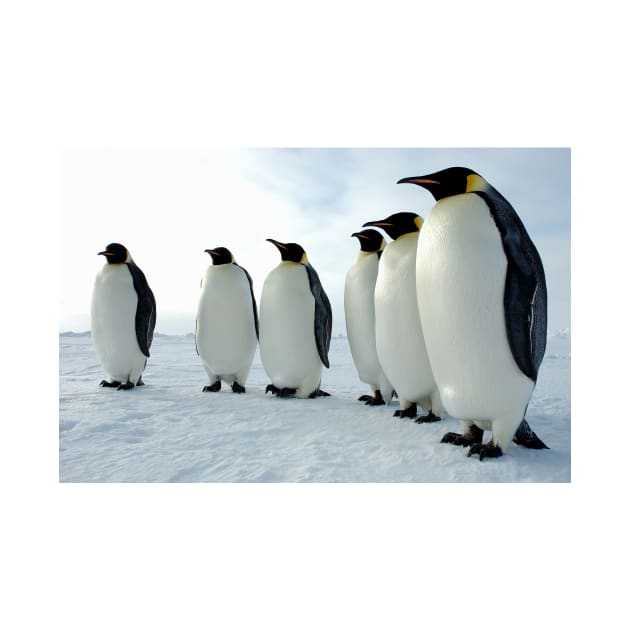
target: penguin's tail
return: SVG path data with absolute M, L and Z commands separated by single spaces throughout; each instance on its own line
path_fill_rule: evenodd
M 533 449 L 549 449 L 538 437 L 533 431 L 525 419 L 523 419 L 517 429 L 513 438 L 513 442 L 526 448 Z

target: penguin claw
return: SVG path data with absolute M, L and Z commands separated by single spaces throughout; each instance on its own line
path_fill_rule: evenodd
M 134 383 L 128 381 L 125 383 L 120 383 L 117 388 L 117 390 L 129 390 L 134 388 L 135 387 Z
M 447 443 L 459 446 L 471 446 L 476 443 L 466 438 L 461 434 L 453 432 L 449 432 L 444 434 L 439 443 Z
M 360 397 L 358 400 L 363 402 L 367 405 L 372 406 L 384 405 L 385 403 L 380 390 L 376 390 L 373 396 L 367 394 Z
M 309 395 L 309 398 L 323 397 L 330 396 L 330 394 L 320 389 L 317 389 Z
M 240 385 L 237 381 L 234 381 L 232 385 L 232 389 L 233 393 L 245 393 L 246 390 L 244 386 Z
M 365 404 L 369 406 L 376 406 L 385 405 L 385 401 L 381 398 L 374 397 L 370 397 L 370 398 Z
M 100 387 L 111 388 L 117 388 L 122 384 L 118 381 L 112 381 L 102 380 L 99 384 Z
M 294 388 L 279 388 L 272 384 L 268 384 L 265 389 L 265 393 L 271 392 L 272 394 L 277 396 L 283 398 L 294 396 L 297 390 Z
M 486 458 L 497 458 L 502 456 L 503 452 L 500 446 L 496 445 L 491 441 L 486 444 L 476 443 L 471 446 L 467 455 L 469 457 L 476 454 L 479 454 L 480 461 Z
M 282 388 L 278 390 L 277 395 L 282 398 L 284 398 L 291 397 L 295 395 L 297 390 L 294 388 Z
M 472 423 L 467 429 L 465 433 L 461 434 L 453 432 L 449 432 L 444 435 L 441 440 L 441 443 L 450 443 L 459 446 L 468 447 L 477 444 L 481 444 L 483 436 L 483 430 Z
M 214 384 L 204 386 L 202 390 L 202 392 L 216 392 L 220 391 L 221 387 L 221 381 L 219 380 L 212 383 Z
M 408 418 L 415 418 L 417 414 L 417 406 L 414 402 L 411 406 L 404 410 L 399 409 L 394 412 L 393 417 Z
M 414 422 L 420 424 L 437 422 L 441 421 L 441 417 L 440 417 L 436 415 L 432 413 L 434 412 L 429 412 L 427 415 L 418 417 L 418 418 L 414 420 Z

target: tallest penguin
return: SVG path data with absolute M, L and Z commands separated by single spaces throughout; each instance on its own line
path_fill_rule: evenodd
M 462 420 L 464 435 L 447 433 L 441 441 L 471 446 L 469 454 L 479 454 L 480 458 L 501 456 L 512 440 L 530 448 L 547 448 L 528 427 L 524 416 L 535 385 L 546 346 L 547 298 L 545 275 L 541 259 L 523 224 L 511 204 L 481 176 L 468 168 L 453 167 L 424 176 L 401 179 L 398 183 L 412 183 L 427 189 L 437 201 L 426 218 L 418 242 L 416 281 L 418 295 L 432 294 L 433 300 L 418 303 L 428 354 L 444 405 L 449 414 Z M 492 440 L 482 445 L 483 430 L 492 430 Z

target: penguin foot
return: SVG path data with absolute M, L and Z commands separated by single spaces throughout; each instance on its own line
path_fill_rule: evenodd
M 517 429 L 513 439 L 513 442 L 526 448 L 535 449 L 549 449 L 538 437 L 533 431 L 524 418 Z
M 441 421 L 441 417 L 440 417 L 436 415 L 432 413 L 434 412 L 429 412 L 427 415 L 418 417 L 414 422 L 419 424 L 428 423 L 438 422 Z
M 232 385 L 232 389 L 233 393 L 245 393 L 246 389 L 236 381 L 234 381 Z
M 476 442 L 467 438 L 463 435 L 458 433 L 452 432 L 448 432 L 441 438 L 440 443 L 447 443 L 459 446 L 471 446 L 476 443 Z
M 379 398 L 375 396 L 376 397 L 370 397 L 370 398 L 365 404 L 369 406 L 376 406 L 385 405 L 385 402 L 383 398 Z
M 265 389 L 265 393 L 271 392 L 272 394 L 277 396 L 283 398 L 294 396 L 297 390 L 296 388 L 279 388 L 272 384 L 268 384 Z
M 310 394 L 309 397 L 311 399 L 318 397 L 325 397 L 330 396 L 330 394 L 320 389 L 317 389 Z
M 144 386 L 145 384 L 141 377 L 137 380 L 136 386 Z
M 470 425 L 464 434 L 461 434 L 453 432 L 449 432 L 444 435 L 441 440 L 441 443 L 449 443 L 454 445 L 467 447 L 476 444 L 481 444 L 483 436 L 483 431 L 475 425 Z
M 125 383 L 120 383 L 117 388 L 117 390 L 129 390 L 134 388 L 135 387 L 134 383 L 128 381 Z
M 469 457 L 479 453 L 480 461 L 486 458 L 497 458 L 502 456 L 503 452 L 501 448 L 491 441 L 486 444 L 477 443 L 471 446 L 467 455 Z
M 203 387 L 202 392 L 216 392 L 220 391 L 221 387 L 221 381 L 219 380 L 210 385 L 207 385 Z
M 385 403 L 380 390 L 375 390 L 374 396 L 366 395 L 359 397 L 359 400 L 363 402 L 367 405 L 372 406 L 384 405 Z
M 297 390 L 296 388 L 282 388 L 278 390 L 277 395 L 282 398 L 286 398 L 294 396 L 296 394 Z
M 118 388 L 121 384 L 121 382 L 117 381 L 112 381 L 102 380 L 99 384 L 100 387 L 111 388 Z
M 404 410 L 399 409 L 394 412 L 393 417 L 408 418 L 415 418 L 417 415 L 417 406 L 415 402 L 411 406 Z

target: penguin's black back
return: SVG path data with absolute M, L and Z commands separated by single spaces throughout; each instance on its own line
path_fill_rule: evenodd
M 246 276 L 249 283 L 251 297 L 252 301 L 254 320 L 255 326 L 256 338 L 259 339 L 259 324 L 257 310 L 257 305 L 253 289 L 253 283 L 252 279 L 250 275 L 245 268 L 241 266 L 236 263 L 232 263 L 243 271 Z
M 132 278 L 134 288 L 138 297 L 137 307 L 135 317 L 135 328 L 137 341 L 142 352 L 146 357 L 150 357 L 149 350 L 152 342 L 156 320 L 156 304 L 153 292 L 150 288 L 143 272 L 133 261 L 126 263 Z
M 328 353 L 330 345 L 332 328 L 332 310 L 330 302 L 322 286 L 318 275 L 315 269 L 309 263 L 305 263 L 304 266 L 307 272 L 311 292 L 315 301 L 314 328 L 315 339 L 318 352 L 323 364 L 329 369 L 329 364 Z
M 517 213 L 508 201 L 494 188 L 484 191 L 475 191 L 487 204 L 501 237 L 503 247 L 507 260 L 507 268 L 504 295 L 504 310 L 508 341 L 516 363 L 524 374 L 535 381 L 545 352 L 547 335 L 547 294 L 545 274 L 541 258 Z

